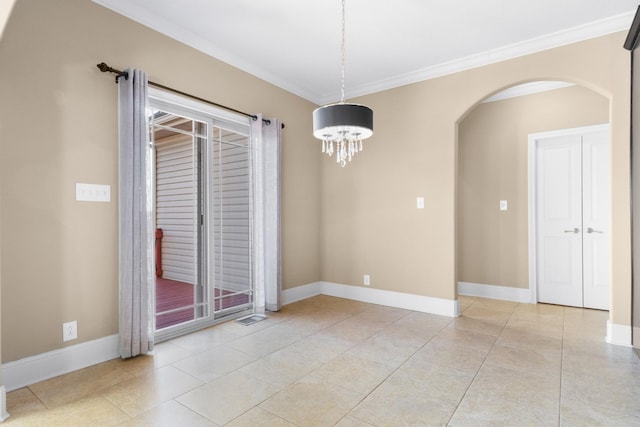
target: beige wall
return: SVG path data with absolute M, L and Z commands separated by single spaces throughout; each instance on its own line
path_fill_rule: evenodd
M 609 98 L 612 133 L 612 321 L 630 325 L 629 178 L 629 57 L 621 47 L 625 33 L 608 36 L 359 98 L 375 110 L 375 134 L 352 164 L 343 169 L 319 154 L 319 143 L 310 136 L 312 104 L 137 24 L 85 0 L 18 0 L 0 46 L 0 142 L 0 161 L 2 249 L 2 363 L 62 347 L 61 323 L 76 319 L 79 323 L 79 342 L 117 333 L 117 203 L 103 204 L 75 203 L 74 182 L 109 184 L 117 195 L 116 90 L 112 76 L 101 74 L 94 65 L 102 60 L 115 67 L 133 66 L 146 70 L 151 79 L 242 110 L 280 117 L 285 123 L 283 158 L 283 271 L 285 289 L 320 280 L 359 285 L 363 274 L 371 274 L 371 287 L 449 299 L 456 298 L 456 245 L 457 123 L 484 97 L 511 85 L 534 80 L 567 80 L 595 90 Z M 426 210 L 415 209 L 415 196 L 425 196 Z
M 283 135 L 283 280 L 285 289 L 320 280 L 319 254 L 319 184 L 320 162 L 311 132 L 311 115 L 313 104 L 139 25 L 87 0 L 18 0 L 0 45 L 0 142 L 0 174 L 2 205 L 2 363 L 117 333 L 117 90 L 113 75 L 102 74 L 95 65 L 103 60 L 115 68 L 133 66 L 146 70 L 150 79 L 247 112 L 259 112 L 280 118 L 286 125 Z M 76 182 L 108 184 L 113 188 L 111 204 L 74 202 Z M 78 320 L 79 340 L 62 344 L 62 322 Z
M 527 289 L 529 284 L 528 247 L 528 135 L 532 133 L 606 123 L 609 119 L 609 100 L 601 95 L 579 86 L 481 104 L 471 111 L 459 125 L 458 148 L 458 277 L 458 281 L 522 288 Z M 499 200 L 507 200 L 509 209 L 505 212 L 499 211 Z
M 15 0 L 5 0 L 0 6 L 0 44 L 1 42 L 5 27 L 10 15 L 15 2 Z M 2 272 L 2 261 L 1 244 L 0 247 L 0 332 L 1 330 L 1 306 Z M 2 223 L 1 219 L 2 207 L 2 190 L 1 192 L 2 184 L 2 180 L 0 180 L 0 243 L 2 240 Z M 2 374 L 0 369 L 0 385 L 2 385 Z M 0 355 L 1 353 L 1 341 L 0 339 Z
M 6 24 L 8 20 L 15 2 L 16 1 L 13 0 L 4 2 L 0 8 L 0 44 L 2 39 L 2 38 Z M 1 244 L 0 247 L 0 332 L 1 330 L 1 306 L 2 272 L 2 263 Z M 2 201 L 2 182 L 0 179 L 0 243 L 2 239 L 1 234 L 2 229 L 1 225 L 2 223 L 1 219 L 2 207 L 1 199 Z M 0 369 L 0 385 L 2 385 L 2 374 Z M 1 339 L 0 341 L 0 355 L 1 353 Z
M 630 325 L 629 132 L 629 55 L 622 47 L 626 33 L 610 35 L 362 97 L 354 101 L 366 104 L 374 110 L 375 133 L 352 164 L 341 170 L 335 163 L 325 160 L 322 165 L 322 280 L 355 285 L 361 285 L 363 274 L 371 274 L 371 287 L 449 299 L 456 298 L 455 228 L 457 172 L 457 125 L 480 100 L 507 87 L 530 81 L 557 80 L 581 84 L 609 98 L 612 133 L 612 322 L 623 325 Z M 425 210 L 416 210 L 416 196 L 425 196 Z

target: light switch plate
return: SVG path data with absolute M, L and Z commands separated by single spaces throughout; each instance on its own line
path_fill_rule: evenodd
M 500 211 L 507 211 L 508 209 L 508 204 L 507 200 L 500 200 L 500 205 L 499 203 Z
M 425 205 L 424 201 L 424 197 L 417 197 L 417 202 L 416 200 L 417 205 L 417 209 L 424 209 Z
M 110 185 L 89 184 L 83 183 L 76 183 L 76 200 L 79 201 L 107 202 L 110 202 Z

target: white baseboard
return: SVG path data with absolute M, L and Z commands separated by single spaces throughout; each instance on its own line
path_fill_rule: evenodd
M 364 287 L 325 282 L 316 282 L 311 284 L 289 289 L 283 291 L 283 303 L 287 304 L 317 295 L 327 295 L 370 303 L 389 306 L 433 314 L 455 317 L 460 316 L 460 309 L 458 301 L 397 292 Z
M 6 363 L 1 366 L 3 383 L 7 391 L 12 391 L 35 383 L 119 357 L 118 349 L 119 341 L 118 334 L 109 336 L 29 357 L 15 361 Z
M 7 413 L 6 406 L 6 390 L 5 386 L 0 386 L 0 422 L 2 422 L 9 418 L 9 414 Z
M 468 296 L 480 297 L 524 303 L 531 303 L 531 291 L 528 289 L 516 288 L 501 286 L 483 284 L 464 282 L 458 282 L 458 294 Z
M 617 324 L 613 323 L 609 320 L 607 320 L 607 333 L 605 338 L 606 342 L 611 344 L 630 347 L 632 344 L 631 335 L 632 331 L 631 326 Z
M 302 300 L 321 294 L 321 290 L 322 282 L 315 282 L 309 284 L 296 287 L 288 289 L 282 291 L 281 297 L 282 305 L 285 305 Z

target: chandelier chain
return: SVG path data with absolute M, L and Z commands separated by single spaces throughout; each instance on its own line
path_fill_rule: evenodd
M 355 155 L 363 150 L 363 140 L 369 138 L 373 133 L 373 110 L 363 105 L 345 103 L 346 26 L 346 0 L 341 0 L 342 11 L 341 18 L 341 98 L 340 103 L 335 103 L 317 108 L 313 113 L 313 135 L 322 141 L 322 152 L 331 157 L 336 152 L 336 162 L 343 167 L 352 160 Z
M 341 23 L 342 27 L 342 31 L 341 36 L 342 36 L 341 45 L 341 103 L 344 104 L 345 102 L 345 59 L 346 55 L 345 30 L 345 0 L 342 0 L 342 19 Z

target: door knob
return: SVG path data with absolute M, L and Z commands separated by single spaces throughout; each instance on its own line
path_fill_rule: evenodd
M 587 233 L 591 234 L 592 233 L 597 233 L 602 234 L 605 232 L 597 230 L 596 230 L 591 227 L 590 226 L 587 230 Z
M 575 227 L 577 228 L 575 228 L 568 230 L 564 230 L 564 233 L 572 233 L 576 234 L 580 232 L 579 228 Z

